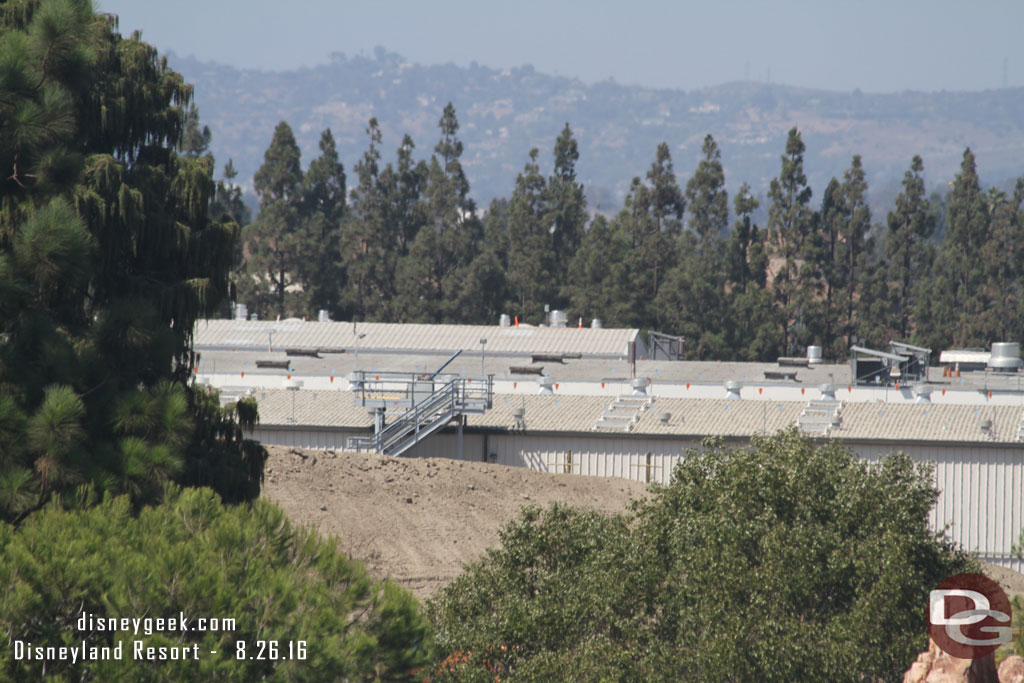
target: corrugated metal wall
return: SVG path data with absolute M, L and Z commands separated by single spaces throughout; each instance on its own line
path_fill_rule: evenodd
M 930 521 L 933 530 L 946 529 L 950 539 L 986 561 L 1024 571 L 1024 563 L 1012 556 L 1011 549 L 1024 528 L 1024 448 L 1016 444 L 987 447 L 975 445 L 902 445 L 897 443 L 877 445 L 850 445 L 856 456 L 872 462 L 897 449 L 918 461 L 935 463 L 935 484 L 940 493 Z M 464 434 L 462 459 L 473 461 L 491 460 L 503 465 L 529 468 L 540 472 L 580 474 L 666 484 L 685 450 L 700 445 L 695 441 L 659 439 L 625 436 L 546 436 L 512 433 L 486 435 Z M 347 430 L 257 429 L 255 438 L 265 443 L 306 448 L 344 450 L 345 437 L 366 432 Z M 411 457 L 457 457 L 457 436 L 453 433 L 435 434 L 408 452 Z

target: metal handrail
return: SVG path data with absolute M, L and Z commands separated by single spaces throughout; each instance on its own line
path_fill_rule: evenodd
M 431 393 L 417 403 L 416 384 L 425 382 L 427 376 L 416 373 L 371 373 L 361 372 L 355 379 L 360 383 L 355 398 L 356 404 L 366 406 L 367 401 L 387 390 L 382 387 L 368 389 L 365 377 L 369 373 L 377 384 L 401 382 L 406 385 L 404 390 L 397 388 L 398 394 L 389 396 L 388 400 L 408 401 L 410 408 L 392 423 L 370 437 L 351 437 L 348 441 L 349 445 L 358 449 L 373 447 L 377 452 L 386 453 L 393 450 L 400 453 L 451 420 L 455 416 L 465 412 L 483 412 L 493 406 L 493 375 L 488 375 L 486 380 L 474 386 L 471 379 L 455 377 L 445 382 L 441 388 L 435 388 L 436 384 L 431 382 Z M 397 391 L 393 386 L 389 391 Z

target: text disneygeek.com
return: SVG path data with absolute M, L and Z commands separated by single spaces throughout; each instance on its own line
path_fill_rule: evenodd
M 156 633 L 227 632 L 236 630 L 235 618 L 188 618 L 181 612 L 175 617 L 139 618 L 109 618 L 82 612 L 76 623 L 76 631 L 82 639 L 76 644 L 49 645 L 23 640 L 12 640 L 15 661 L 62 661 L 77 662 L 132 659 L 142 661 L 197 660 L 206 653 L 196 643 L 167 646 L 152 646 L 142 639 L 120 640 L 128 635 L 150 636 Z M 239 640 L 232 643 L 225 655 L 240 659 L 306 659 L 306 641 L 254 641 L 247 643 Z M 96 634 L 109 633 L 116 644 L 95 645 Z M 218 650 L 209 650 L 210 655 L 218 655 Z

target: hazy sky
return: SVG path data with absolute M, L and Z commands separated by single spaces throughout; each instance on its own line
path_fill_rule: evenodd
M 554 0 L 263 0 L 95 0 L 98 9 L 120 15 L 122 34 L 141 28 L 145 39 L 162 50 L 245 68 L 283 70 L 325 63 L 332 52 L 370 55 L 378 45 L 420 64 L 477 62 L 497 69 L 533 64 L 538 70 L 593 82 L 613 78 L 620 83 L 688 89 L 745 79 L 845 91 L 979 90 L 1024 84 L 1024 0 L 717 0 L 591 0 L 570 2 Z

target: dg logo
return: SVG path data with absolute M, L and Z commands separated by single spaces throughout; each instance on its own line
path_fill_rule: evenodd
M 942 582 L 930 593 L 928 622 L 931 638 L 942 650 L 955 657 L 966 659 L 975 659 L 992 653 L 1002 644 L 1010 641 L 1012 636 L 1010 602 L 1002 588 L 995 582 L 980 574 L 965 573 L 948 578 Z

